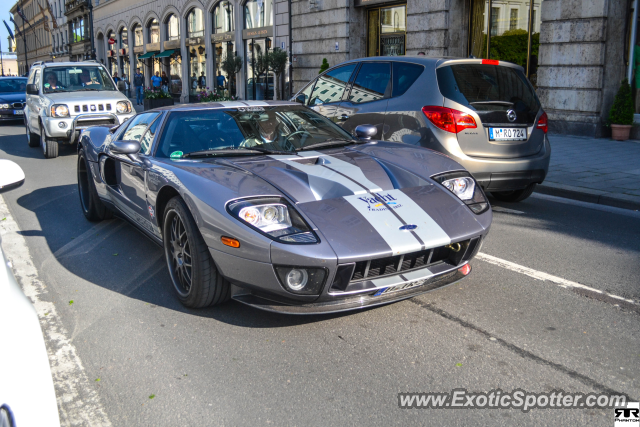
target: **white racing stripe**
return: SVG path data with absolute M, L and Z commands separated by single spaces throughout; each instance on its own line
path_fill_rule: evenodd
M 546 273 L 539 271 L 508 261 L 483 253 L 477 253 L 476 258 L 512 271 L 523 274 L 538 280 L 547 281 L 554 283 L 564 288 L 572 289 L 581 289 L 593 293 L 599 294 L 618 301 L 634 305 L 636 307 L 640 305 L 636 301 L 590 287 Z
M 360 167 L 332 156 L 326 155 L 322 153 L 314 151 L 309 151 L 305 153 L 309 157 L 322 157 L 323 165 L 342 174 L 355 181 L 362 186 L 366 187 L 371 192 L 383 191 L 379 186 L 371 181 L 365 176 Z

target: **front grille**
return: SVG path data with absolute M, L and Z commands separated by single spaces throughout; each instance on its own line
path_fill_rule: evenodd
M 16 102 L 12 104 L 12 107 L 15 109 L 22 109 L 24 107 L 24 103 L 18 102 Z
M 438 264 L 443 262 L 447 262 L 454 266 L 460 265 L 460 263 L 469 259 L 475 254 L 480 238 L 473 239 L 448 245 L 401 255 L 387 257 L 364 261 L 356 262 L 354 270 L 350 280 L 352 282 L 367 279 L 374 279 L 379 277 L 402 273 Z M 460 248 L 457 252 L 455 249 L 459 243 Z
M 111 125 L 109 126 L 115 125 L 115 123 L 113 119 L 98 119 L 94 120 L 86 120 L 78 121 L 76 127 L 76 129 L 82 129 L 87 128 L 91 126 L 104 125 Z
M 85 105 L 76 105 L 74 106 L 74 110 L 77 114 L 78 113 L 82 110 L 83 112 L 87 112 L 90 110 L 91 112 L 95 112 L 96 110 L 100 111 L 104 111 L 105 109 L 105 105 L 103 104 L 87 104 Z M 106 104 L 106 109 L 109 110 L 111 109 L 110 104 Z

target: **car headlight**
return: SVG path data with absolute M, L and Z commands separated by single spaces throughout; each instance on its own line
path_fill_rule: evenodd
M 247 225 L 275 240 L 285 243 L 296 243 L 301 244 L 318 242 L 318 238 L 301 216 L 285 199 L 277 197 L 263 197 L 250 199 L 234 200 L 227 205 L 227 209 L 230 214 Z
M 116 110 L 118 114 L 123 114 L 132 112 L 131 111 L 131 105 L 129 102 L 125 101 L 118 101 L 116 105 Z
M 3 109 L 9 109 L 10 107 L 10 105 L 8 104 L 0 104 L 0 108 Z
M 450 172 L 430 177 L 435 181 L 442 185 L 461 200 L 476 214 L 480 214 L 484 212 L 489 208 L 489 204 L 481 188 L 469 173 L 460 171 L 461 172 Z
M 68 105 L 60 104 L 55 104 L 51 106 L 51 116 L 54 117 L 68 117 L 69 115 L 69 110 L 67 106 Z

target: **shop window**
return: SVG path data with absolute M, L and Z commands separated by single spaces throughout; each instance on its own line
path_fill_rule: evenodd
M 213 11 L 213 33 L 216 34 L 234 31 L 235 29 L 234 21 L 233 16 L 233 5 L 228 1 L 223 1 L 218 3 L 215 7 Z
M 206 76 L 206 68 L 205 49 L 204 45 L 193 45 L 188 46 L 189 54 L 189 91 L 191 95 L 196 95 L 197 92 L 205 90 L 208 86 Z
M 406 35 L 406 5 L 395 6 L 371 9 L 368 10 L 367 21 L 367 56 L 394 56 L 405 55 Z
M 135 26 L 133 31 L 134 35 L 134 46 L 141 46 L 144 44 L 142 27 L 138 25 L 139 26 Z
M 204 28 L 203 13 L 201 9 L 196 8 L 191 11 L 187 16 L 187 35 L 189 38 L 196 37 L 204 37 Z
M 219 42 L 214 44 L 214 69 L 215 75 L 211 84 L 215 85 L 217 93 L 227 96 L 236 96 L 236 74 L 229 75 L 223 68 L 222 65 L 228 55 L 235 55 L 235 43 L 231 41 L 226 42 Z
M 170 15 L 166 22 L 167 34 L 167 40 L 178 40 L 180 37 L 179 26 L 179 22 L 178 18 L 174 15 Z
M 364 62 L 361 67 L 355 80 L 349 96 L 349 101 L 356 104 L 374 101 L 389 97 L 389 93 L 391 74 L 390 63 Z
M 498 3 L 502 4 L 501 0 L 471 0 L 470 30 L 469 41 L 469 54 L 475 57 L 493 59 L 515 63 L 523 67 L 528 78 L 535 87 L 537 82 L 537 69 L 540 29 L 539 14 L 536 13 L 540 6 L 540 0 L 514 0 L 509 3 L 511 8 L 508 13 L 501 14 L 501 8 Z M 489 10 L 491 10 L 491 16 L 489 20 Z
M 273 25 L 273 4 L 272 0 L 248 0 L 245 4 L 245 28 L 248 29 L 269 26 Z
M 148 35 L 149 43 L 158 43 L 160 40 L 160 31 L 159 24 L 158 20 L 154 19 L 152 20 L 151 20 L 148 26 Z

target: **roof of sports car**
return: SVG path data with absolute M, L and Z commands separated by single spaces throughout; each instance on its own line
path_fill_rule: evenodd
M 157 111 L 174 110 L 181 111 L 204 110 L 211 109 L 234 108 L 259 107 L 278 106 L 299 106 L 299 103 L 288 101 L 224 101 L 222 102 L 211 102 L 188 104 L 180 104 L 156 108 L 148 111 Z

